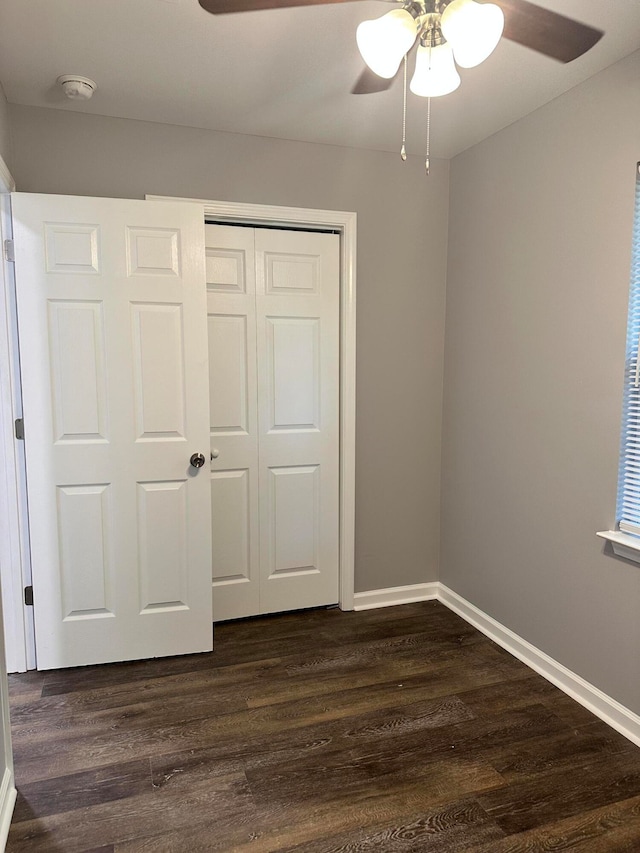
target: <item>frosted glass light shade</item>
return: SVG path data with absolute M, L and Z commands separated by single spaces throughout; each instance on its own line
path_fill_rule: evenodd
M 398 69 L 402 59 L 414 42 L 417 32 L 416 20 L 405 9 L 394 9 L 378 19 L 363 22 L 357 27 L 356 37 L 359 50 L 366 64 L 378 75 L 384 78 L 390 78 L 394 76 Z
M 415 70 L 409 89 L 415 94 L 424 97 L 434 97 L 449 94 L 459 87 L 461 80 L 456 68 L 452 51 L 447 42 L 438 46 L 432 47 L 419 46 L 417 51 Z
M 504 27 L 504 14 L 498 6 L 492 3 L 480 4 L 472 0 L 453 0 L 442 13 L 441 24 L 443 35 L 451 45 L 457 64 L 465 68 L 475 67 L 485 60 L 493 51 L 500 40 Z

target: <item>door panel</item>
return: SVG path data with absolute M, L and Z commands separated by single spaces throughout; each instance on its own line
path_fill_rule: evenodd
M 320 417 L 320 318 L 278 317 L 266 317 L 267 347 L 267 368 L 269 372 L 267 381 L 269 416 L 269 432 L 282 431 L 318 430 Z
M 80 223 L 44 222 L 45 253 L 45 268 L 47 273 L 76 274 L 100 274 L 100 226 Z
M 215 559 L 213 567 L 213 580 L 220 584 L 231 584 L 235 582 L 243 584 L 251 583 L 251 502 L 250 473 L 247 469 L 213 471 L 211 476 L 212 490 L 212 523 Z
M 18 313 L 20 337 L 38 668 L 42 669 L 210 650 L 212 643 L 210 600 L 210 494 L 208 478 L 188 464 L 192 452 L 206 452 L 208 436 L 207 345 L 202 209 L 197 205 L 20 194 L 13 195 Z
M 109 540 L 111 528 L 110 484 L 89 486 L 57 486 L 57 500 L 62 597 L 62 616 L 63 620 L 114 616 L 112 588 L 113 576 L 112 548 Z
M 209 350 L 210 421 L 211 473 L 212 529 L 212 592 L 214 621 L 259 614 L 259 548 L 257 399 L 254 229 L 205 225 Z
M 137 488 L 140 605 L 142 615 L 159 608 L 167 610 L 185 609 L 189 607 L 187 533 L 188 526 L 186 493 L 187 480 L 182 481 L 138 483 Z
M 249 363 L 248 340 L 248 315 L 210 314 L 208 318 L 208 329 L 210 345 L 209 362 L 209 372 L 211 419 L 211 435 L 249 435 Z
M 261 520 L 260 560 L 261 570 L 260 607 L 263 613 L 338 603 L 339 561 L 339 236 L 331 234 L 256 229 L 257 308 L 260 439 L 259 443 Z
M 296 246 L 292 246 L 293 251 L 273 251 L 265 245 L 263 249 L 264 277 L 266 293 L 291 295 L 296 293 L 304 295 L 318 295 L 319 291 L 321 272 L 321 258 L 313 247 L 308 255 L 301 251 L 295 251 Z M 282 232 L 271 239 L 265 238 L 268 244 L 278 241 L 284 250 L 289 237 L 282 238 L 281 234 L 296 234 L 291 240 L 298 242 L 300 235 L 295 232 Z
M 207 287 L 210 293 L 224 293 L 243 294 L 255 292 L 252 266 L 253 250 L 253 241 L 252 232 L 248 230 L 242 235 L 235 229 L 231 229 L 224 226 L 206 226 L 207 242 L 211 241 L 211 245 L 205 247 Z
M 294 573 L 319 571 L 318 547 L 321 535 L 319 517 L 320 467 L 316 465 L 269 469 L 271 487 L 269 498 L 270 513 L 268 520 L 272 545 L 271 560 L 268 577 Z
M 107 442 L 107 417 L 104 326 L 103 305 L 98 302 L 63 300 L 49 300 L 48 307 L 49 355 L 52 379 L 54 442 Z M 73 348 L 69 347 L 69 341 L 73 341 Z
M 128 275 L 133 276 L 138 275 L 159 276 L 180 276 L 180 233 L 178 229 L 168 228 L 146 228 L 127 226 L 127 257 Z
M 132 304 L 131 309 L 135 387 L 136 441 L 185 440 L 185 402 L 184 389 L 185 379 L 183 353 L 184 345 L 182 306 L 178 304 Z

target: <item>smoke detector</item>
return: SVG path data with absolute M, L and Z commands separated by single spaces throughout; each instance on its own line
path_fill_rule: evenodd
M 90 99 L 97 88 L 97 84 L 92 80 L 83 76 L 77 75 L 68 74 L 58 77 L 57 82 L 61 87 L 66 97 L 72 100 L 86 100 Z

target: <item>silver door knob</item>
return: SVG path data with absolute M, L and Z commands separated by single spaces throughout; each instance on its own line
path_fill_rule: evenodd
M 219 450 L 217 448 L 213 448 L 211 451 L 211 460 L 218 458 L 219 454 Z
M 190 463 L 194 468 L 198 469 L 204 466 L 205 462 L 205 456 L 201 453 L 194 453 L 190 458 Z

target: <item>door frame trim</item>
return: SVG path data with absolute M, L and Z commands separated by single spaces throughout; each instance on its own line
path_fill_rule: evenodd
M 32 609 L 24 604 L 24 587 L 31 583 L 24 444 L 14 438 L 14 420 L 22 416 L 22 408 L 15 289 L 14 264 L 6 259 L 3 252 L 0 261 L 0 351 L 2 360 L 6 367 L 0 383 L 0 506 L 7 528 L 0 550 L 0 578 L 2 589 L 6 663 L 8 672 L 21 672 L 35 668 L 35 641 Z M 12 238 L 11 193 L 15 191 L 15 182 L 4 160 L 0 156 L 0 242 Z
M 356 389 L 356 246 L 357 214 L 353 212 L 324 210 L 153 195 L 147 194 L 145 200 L 197 202 L 203 205 L 205 218 L 213 218 L 221 224 L 266 225 L 286 227 L 308 228 L 314 230 L 327 229 L 339 232 L 341 245 L 340 256 L 340 415 L 339 558 L 339 605 L 342 610 L 353 610 L 355 573 L 355 449 Z

